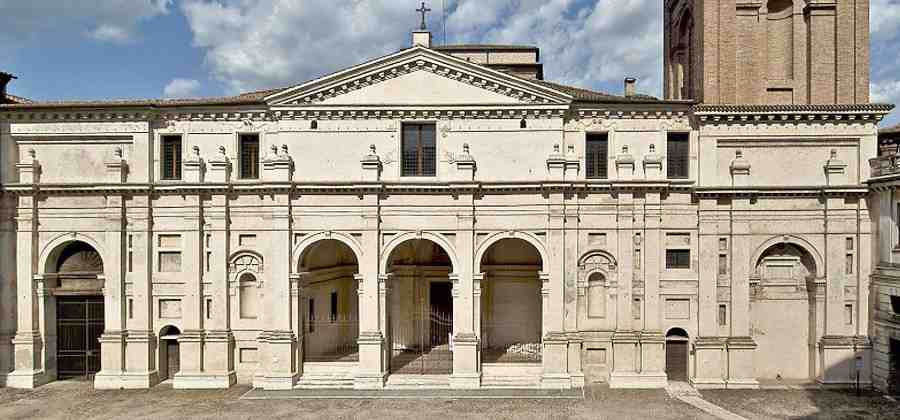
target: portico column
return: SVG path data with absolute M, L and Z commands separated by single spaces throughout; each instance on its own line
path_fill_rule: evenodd
M 610 376 L 610 386 L 616 388 L 622 388 L 643 387 L 637 379 L 637 364 L 639 337 L 634 328 L 633 291 L 634 257 L 633 253 L 634 245 L 634 202 L 633 193 L 621 190 L 618 194 L 617 223 L 619 229 L 617 233 L 619 260 L 616 312 L 616 329 L 612 336 L 613 358 L 613 364 Z
M 568 354 L 568 337 L 565 331 L 565 212 L 565 185 L 553 185 L 549 187 L 548 247 L 549 259 L 545 264 L 548 268 L 548 282 L 544 284 L 547 290 L 547 303 L 544 308 L 543 317 L 545 335 L 543 341 L 544 348 L 542 357 L 543 371 L 541 386 L 545 388 L 571 388 L 571 380 L 568 370 L 567 360 Z M 556 155 L 548 159 L 548 166 L 555 165 Z M 565 160 L 560 158 L 564 164 Z
M 384 387 L 390 354 L 390 349 L 385 341 L 387 328 L 387 275 L 380 275 L 380 224 L 378 206 L 379 200 L 378 191 L 365 194 L 363 201 L 367 212 L 362 217 L 363 232 L 361 237 L 363 253 L 359 258 L 359 276 L 361 280 L 358 287 L 359 299 L 359 336 L 358 340 L 359 356 L 359 363 L 354 379 L 354 389 L 378 389 Z
M 475 333 L 474 322 L 480 318 L 480 313 L 475 313 L 476 306 L 473 301 L 473 292 L 474 257 L 475 248 L 474 239 L 474 197 L 470 189 L 459 192 L 459 200 L 467 206 L 457 217 L 458 226 L 456 243 L 459 260 L 459 267 L 454 267 L 453 293 L 453 371 L 450 381 L 451 388 L 476 388 L 480 386 L 480 376 L 479 338 Z
M 701 197 L 699 201 L 699 271 L 698 306 L 699 334 L 694 340 L 694 370 L 690 381 L 697 388 L 724 388 L 725 340 L 719 336 L 717 319 L 718 297 L 718 272 L 717 272 L 719 229 L 717 197 Z M 744 262 L 733 259 L 730 266 Z M 729 247 L 734 248 L 733 244 L 729 243 Z
M 847 221 L 852 215 L 855 219 L 856 209 L 844 209 L 844 197 L 826 197 L 825 220 L 826 230 L 825 241 L 825 331 L 818 344 L 820 359 L 817 381 L 824 384 L 845 384 L 855 380 L 854 367 L 854 343 L 853 333 L 846 324 L 844 315 L 845 303 L 844 289 L 847 282 L 845 259 L 846 251 Z
M 731 388 L 754 388 L 758 387 L 755 370 L 754 353 L 757 346 L 754 340 L 750 336 L 750 286 L 749 282 L 751 253 L 749 237 L 750 233 L 750 222 L 747 218 L 750 210 L 750 196 L 735 196 L 732 201 L 731 222 L 731 241 L 730 245 L 731 261 L 731 285 L 730 289 L 731 297 L 730 305 L 731 311 L 731 332 L 726 342 L 728 357 L 728 371 L 726 387 Z
M 125 298 L 126 325 L 128 333 L 126 337 L 126 367 L 122 385 L 126 388 L 150 388 L 159 382 L 156 353 L 157 339 L 152 320 L 152 295 L 151 291 L 152 277 L 151 266 L 152 244 L 150 196 L 136 196 L 126 202 L 128 222 L 126 226 L 124 265 L 126 281 L 131 283 L 131 292 Z M 131 264 L 130 271 L 127 264 Z M 130 259 L 127 254 L 131 253 Z
M 203 285 L 205 270 L 203 270 L 204 219 L 201 195 L 187 195 L 184 199 L 185 211 L 182 230 L 182 273 L 184 281 L 184 289 L 182 301 L 182 311 L 183 329 L 178 339 L 180 359 L 179 372 L 174 375 L 173 388 L 180 389 L 204 388 L 203 378 L 204 322 L 202 315 Z
M 644 307 L 643 328 L 640 334 L 641 359 L 640 368 L 641 383 L 646 387 L 664 387 L 667 382 L 665 367 L 664 337 L 660 327 L 661 317 L 660 308 L 662 304 L 660 300 L 660 276 L 661 268 L 660 260 L 662 240 L 660 230 L 662 213 L 660 192 L 647 192 L 645 195 L 643 253 L 644 297 Z
M 107 198 L 107 204 L 105 246 L 107 251 L 103 263 L 105 280 L 104 285 L 104 332 L 99 338 L 101 350 L 101 370 L 95 375 L 94 386 L 99 389 L 121 388 L 125 371 L 125 339 L 127 335 L 124 320 L 124 286 L 123 282 L 124 268 L 122 251 L 123 245 L 124 210 L 122 197 L 113 195 Z
M 18 206 L 16 221 L 18 227 L 16 235 L 16 274 L 17 278 L 16 283 L 18 298 L 17 307 L 17 330 L 12 342 L 14 350 L 14 369 L 7 377 L 7 386 L 14 388 L 35 388 L 53 379 L 44 364 L 45 359 L 44 342 L 37 315 L 37 292 L 35 288 L 34 277 L 37 254 L 37 238 L 36 234 L 37 202 L 34 196 L 20 196 Z

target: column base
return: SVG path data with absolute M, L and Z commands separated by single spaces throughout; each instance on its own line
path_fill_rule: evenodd
M 692 386 L 698 389 L 721 389 L 726 387 L 726 383 L 724 374 L 725 360 L 725 339 L 720 337 L 698 337 L 694 342 L 695 357 L 694 360 L 695 370 L 689 380 Z
M 194 373 L 177 373 L 173 381 L 173 388 L 178 389 L 227 389 L 236 383 L 236 373 L 232 371 L 220 374 L 204 372 Z
M 726 383 L 726 388 L 731 389 L 755 389 L 760 387 L 755 374 L 754 355 L 757 345 L 750 336 L 747 337 L 729 337 L 726 341 L 726 346 L 728 354 L 728 370 L 729 374 Z
M 6 375 L 6 386 L 10 388 L 29 389 L 33 389 L 48 383 L 55 379 L 55 375 L 49 375 L 46 371 L 16 370 Z
M 254 376 L 252 383 L 253 387 L 269 390 L 289 390 L 293 389 L 299 378 L 299 374 L 290 374 L 292 375 L 278 376 Z
M 453 341 L 454 348 L 453 355 L 453 369 L 449 383 L 451 388 L 468 389 L 476 388 L 480 387 L 481 377 L 479 366 L 479 339 L 472 333 L 459 333 L 454 336 Z
M 158 371 L 151 371 L 153 372 L 112 374 L 111 375 L 99 373 L 95 375 L 93 385 L 95 389 L 102 390 L 127 389 L 147 389 L 152 387 L 159 383 L 159 378 Z
M 261 354 L 262 358 L 261 372 L 254 377 L 253 386 L 269 390 L 281 390 L 292 389 L 299 379 L 300 373 L 296 370 L 294 361 L 296 338 L 292 331 L 279 331 L 265 331 L 260 334 L 259 341 L 265 351 Z
M 358 373 L 353 376 L 353 389 L 384 389 L 387 379 L 387 373 Z
M 388 373 L 383 364 L 384 359 L 383 351 L 384 339 L 381 333 L 377 331 L 372 331 L 368 332 L 360 332 L 357 340 L 359 352 L 359 362 L 356 373 L 354 375 L 353 385 L 354 389 L 383 389 L 386 383 Z

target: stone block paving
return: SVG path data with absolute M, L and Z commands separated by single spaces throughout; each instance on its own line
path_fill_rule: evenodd
M 470 393 L 461 393 L 455 398 L 439 396 L 437 391 L 404 390 L 395 393 L 411 396 L 417 392 L 433 396 L 425 399 L 403 398 L 369 399 L 364 398 L 284 399 L 250 399 L 241 397 L 264 396 L 246 386 L 238 386 L 225 390 L 175 390 L 165 384 L 146 390 L 94 391 L 89 383 L 61 381 L 33 390 L 0 389 L 0 419 L 158 419 L 162 418 L 231 419 L 379 419 L 658 419 L 713 419 L 718 418 L 670 396 L 665 390 L 613 390 L 600 384 L 586 388 L 582 398 L 563 391 L 547 392 L 544 396 L 536 392 L 529 398 L 522 398 L 525 393 L 512 390 L 493 390 L 484 394 L 495 398 L 464 398 Z M 900 418 L 900 405 L 874 393 L 858 400 L 832 391 L 819 397 L 804 391 L 705 391 L 701 392 L 704 399 L 749 419 L 766 418 Z M 317 390 L 322 395 L 328 396 L 327 391 Z M 504 395 L 517 397 L 509 400 Z

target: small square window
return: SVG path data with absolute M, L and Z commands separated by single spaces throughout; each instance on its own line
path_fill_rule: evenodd
M 690 268 L 690 250 L 686 249 L 666 249 L 666 269 L 686 269 Z

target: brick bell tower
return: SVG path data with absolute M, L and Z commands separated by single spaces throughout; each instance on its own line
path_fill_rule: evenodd
M 694 99 L 704 104 L 743 104 L 766 105 L 795 104 L 860 104 L 869 102 L 869 0 L 664 0 L 664 94 L 666 99 Z

